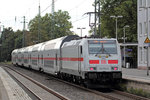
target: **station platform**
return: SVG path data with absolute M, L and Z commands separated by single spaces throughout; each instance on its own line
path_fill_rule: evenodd
M 4 69 L 0 67 L 0 100 L 32 100 L 24 90 L 12 79 Z
M 135 81 L 147 83 L 150 83 L 150 70 L 148 71 L 149 75 L 147 75 L 147 70 L 141 70 L 133 68 L 122 68 L 122 75 L 123 79 L 134 80 Z

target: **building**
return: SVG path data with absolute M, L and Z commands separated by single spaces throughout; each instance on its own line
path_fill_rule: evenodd
M 148 38 L 149 40 L 150 36 L 150 0 L 138 0 L 137 6 L 138 8 L 137 7 L 138 25 L 138 68 L 141 69 L 147 69 L 147 66 L 150 66 L 150 47 L 148 47 L 148 43 L 145 43 L 146 38 Z

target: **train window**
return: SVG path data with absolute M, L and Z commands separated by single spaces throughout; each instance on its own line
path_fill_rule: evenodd
M 43 63 L 43 55 L 41 55 L 42 61 L 42 65 Z
M 56 55 L 56 67 L 57 65 L 57 53 Z
M 39 62 L 39 54 L 38 56 L 38 64 Z
M 104 41 L 98 40 L 90 40 L 89 43 L 89 53 L 92 54 L 116 54 L 117 52 L 117 47 L 115 39 L 114 41 L 110 40 L 104 40 L 106 41 L 102 40 Z
M 80 52 L 82 55 L 82 46 L 80 46 Z

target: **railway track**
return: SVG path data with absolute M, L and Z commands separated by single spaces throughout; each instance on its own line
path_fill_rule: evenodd
M 26 75 L 19 72 L 9 67 L 7 67 L 5 66 L 4 70 L 10 74 L 8 75 L 10 75 L 17 80 L 17 82 L 21 83 L 26 89 L 32 93 L 32 95 L 33 95 L 37 98 L 35 99 L 42 100 L 69 100 L 69 99 L 60 94 L 53 90 L 49 88 L 34 80 Z M 42 91 L 43 93 L 40 92 Z M 32 86 L 29 86 L 30 85 Z
M 97 91 L 99 90 L 94 90 L 88 89 L 82 86 L 71 83 L 63 80 L 61 80 L 57 78 L 52 77 L 54 78 L 52 79 L 54 79 L 65 84 L 67 84 L 74 87 L 81 89 L 84 91 L 91 93 L 94 95 L 95 95 L 99 96 L 93 99 L 94 100 L 149 100 L 149 99 L 142 97 L 138 96 L 123 92 L 115 90 L 111 90 L 111 92 L 106 92 L 108 93 Z M 9 70 L 12 70 L 19 74 L 22 74 L 21 76 L 23 76 L 30 80 L 34 80 L 31 78 L 30 79 L 28 75 L 25 75 L 20 72 L 15 70 L 15 69 L 10 68 L 9 66 L 5 66 L 6 68 L 4 69 L 9 68 Z M 67 98 L 63 99 L 60 100 L 67 100 L 69 98 L 72 100 L 73 100 L 72 98 L 69 97 L 66 99 Z M 37 84 L 40 84 L 42 87 L 46 87 L 40 83 Z
M 111 100 L 150 100 L 150 99 L 143 97 L 139 96 L 124 92 L 113 89 L 112 89 L 108 92 L 107 93 L 101 92 L 98 90 L 94 90 L 83 87 L 79 85 L 73 84 L 69 82 L 67 82 L 63 80 L 57 79 L 58 80 L 67 84 L 72 85 L 76 87 L 81 88 L 87 91 L 92 92 L 96 94 L 100 95 Z

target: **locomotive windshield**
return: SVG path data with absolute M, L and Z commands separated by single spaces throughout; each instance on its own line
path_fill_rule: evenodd
M 114 40 L 90 40 L 88 41 L 89 45 L 89 54 L 117 54 L 117 48 L 116 41 Z

